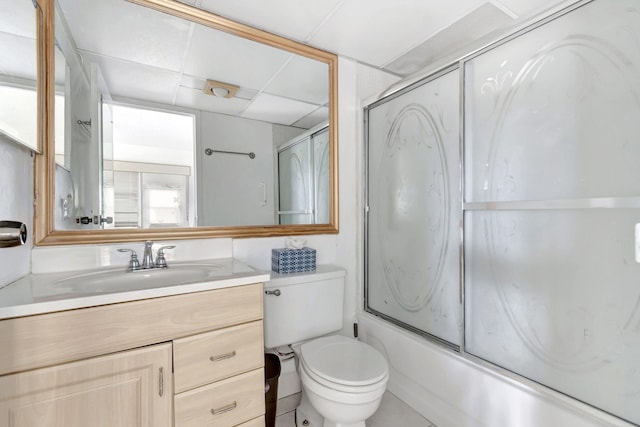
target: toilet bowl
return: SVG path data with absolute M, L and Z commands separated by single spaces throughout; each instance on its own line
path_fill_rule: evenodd
M 316 339 L 303 344 L 296 349 L 298 360 L 298 369 L 303 389 L 303 394 L 311 405 L 311 409 L 303 401 L 301 410 L 297 412 L 297 426 L 324 427 L 365 427 L 365 422 L 378 408 L 388 380 L 388 365 L 383 356 L 371 346 L 353 339 L 340 336 L 330 336 Z M 320 417 L 314 414 L 314 409 Z
M 378 408 L 388 380 L 388 366 L 384 357 L 374 348 L 353 338 L 341 336 L 326 336 L 343 328 L 344 269 L 332 266 L 318 266 L 314 273 L 281 274 L 272 273 L 271 280 L 265 283 L 264 308 L 264 340 L 266 348 L 274 348 L 294 343 L 300 343 L 293 346 L 298 374 L 302 385 L 301 403 L 296 410 L 296 422 L 298 427 L 365 427 L 365 422 Z

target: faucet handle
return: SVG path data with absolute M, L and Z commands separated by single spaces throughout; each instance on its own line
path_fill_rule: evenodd
M 168 246 L 163 246 L 158 249 L 156 259 L 156 267 L 159 268 L 168 268 L 164 254 L 164 250 L 171 249 L 175 248 L 175 245 L 172 245 Z
M 140 268 L 140 264 L 135 251 L 131 249 L 119 249 L 116 251 L 121 252 L 131 252 L 131 257 L 129 262 L 128 269 L 130 271 L 138 270 Z

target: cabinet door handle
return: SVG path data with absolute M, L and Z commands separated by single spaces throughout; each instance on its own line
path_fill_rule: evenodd
M 231 358 L 235 356 L 236 356 L 236 351 L 234 350 L 231 352 L 222 354 L 214 356 L 209 357 L 209 360 L 213 362 L 214 362 Z
M 211 415 L 217 415 L 225 413 L 230 411 L 236 408 L 237 406 L 237 401 L 233 401 L 233 403 L 224 406 L 219 408 L 214 408 L 209 411 L 213 414 Z

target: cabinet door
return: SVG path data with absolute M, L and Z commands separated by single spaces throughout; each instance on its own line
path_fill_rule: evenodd
M 37 427 L 41 426 L 78 427 L 91 427 L 143 426 L 156 427 L 171 426 L 172 408 L 171 345 L 167 343 L 66 364 L 0 377 L 0 427 Z

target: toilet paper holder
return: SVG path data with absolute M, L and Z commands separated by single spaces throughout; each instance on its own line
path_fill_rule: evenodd
M 0 221 L 0 248 L 19 246 L 27 242 L 27 228 L 24 223 L 16 221 Z

